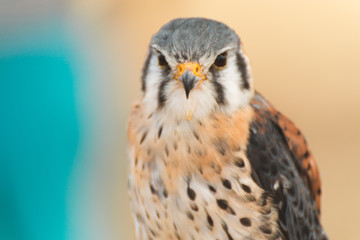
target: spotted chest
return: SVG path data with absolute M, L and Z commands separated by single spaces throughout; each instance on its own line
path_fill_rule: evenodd
M 129 193 L 132 210 L 135 218 L 138 239 L 281 239 L 277 223 L 278 214 L 270 197 L 251 179 L 251 167 L 245 153 L 249 132 L 249 124 L 253 116 L 252 110 L 245 107 L 231 117 L 221 114 L 214 115 L 206 121 L 187 121 L 172 123 L 158 120 L 154 114 L 146 115 L 143 110 L 141 104 L 136 104 L 130 118 L 128 131 L 129 149 Z

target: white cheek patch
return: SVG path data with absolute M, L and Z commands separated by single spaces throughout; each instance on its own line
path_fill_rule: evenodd
M 233 111 L 246 105 L 249 101 L 251 97 L 252 91 L 246 90 L 241 88 L 242 81 L 241 78 L 242 77 L 237 65 L 236 64 L 236 55 L 231 55 L 228 60 L 228 64 L 226 68 L 219 72 L 218 82 L 223 86 L 224 90 L 224 94 L 226 101 L 226 106 L 222 109 L 229 113 L 233 112 Z M 251 79 L 248 80 L 251 81 Z
M 158 92 L 160 87 L 161 81 L 164 77 L 162 72 L 157 62 L 157 58 L 156 56 L 152 56 L 151 61 L 150 59 L 149 67 L 145 81 L 146 83 L 146 91 L 144 97 L 144 102 L 146 106 L 146 114 L 149 114 L 153 112 L 157 109 L 158 105 Z

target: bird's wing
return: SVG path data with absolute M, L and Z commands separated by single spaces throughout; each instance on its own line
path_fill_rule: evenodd
M 293 239 L 319 239 L 323 234 L 323 230 L 319 222 L 321 185 L 318 169 L 315 161 L 307 146 L 305 139 L 299 130 L 292 122 L 279 112 L 259 94 L 256 93 L 251 103 L 255 113 L 255 117 L 250 127 L 250 135 L 247 153 L 252 166 L 252 174 L 255 181 L 269 193 L 273 197 L 275 205 L 278 205 L 279 211 L 279 223 L 285 237 L 289 236 Z

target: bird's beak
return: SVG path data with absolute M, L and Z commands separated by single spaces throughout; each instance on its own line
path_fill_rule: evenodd
M 200 85 L 206 78 L 206 77 L 199 63 L 189 62 L 185 63 L 180 63 L 177 67 L 177 73 L 175 77 L 179 82 L 184 89 L 186 94 L 186 98 L 188 98 L 191 90 L 200 86 Z

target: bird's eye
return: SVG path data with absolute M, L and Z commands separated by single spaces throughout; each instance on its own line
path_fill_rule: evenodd
M 214 65 L 217 67 L 224 67 L 226 65 L 227 61 L 227 52 L 225 52 L 217 56 L 217 58 L 215 60 Z
M 158 62 L 159 66 L 166 67 L 164 66 L 168 66 L 168 64 L 166 60 L 164 55 L 160 54 L 159 54 L 158 58 Z

